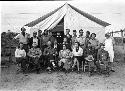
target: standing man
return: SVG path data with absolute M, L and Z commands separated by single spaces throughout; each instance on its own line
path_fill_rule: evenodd
M 43 42 L 42 35 L 42 30 L 38 30 L 38 36 L 40 43 L 39 42 L 40 45 L 39 46 L 42 51 L 42 40 Z
M 73 34 L 72 41 L 72 49 L 75 45 L 76 39 L 77 37 L 77 36 L 76 32 L 77 34 L 76 30 L 73 30 Z
M 71 43 L 71 41 L 72 35 L 68 34 L 70 33 L 70 29 L 66 29 L 66 35 L 64 35 L 64 38 L 67 38 L 67 41 L 70 45 Z
M 105 50 L 108 51 L 110 59 L 111 66 L 112 64 L 113 66 L 114 56 L 114 50 L 113 46 L 115 43 L 114 39 L 115 38 L 111 37 L 110 33 L 109 33 L 105 34 L 105 36 L 106 38 L 104 44 L 105 42 Z M 112 72 L 115 72 L 113 71 L 115 70 L 111 69 Z
M 23 43 L 23 47 L 27 54 L 28 50 L 28 35 L 25 31 L 27 30 L 23 27 L 21 29 L 21 33 L 19 34 L 15 37 L 13 38 L 15 39 L 19 39 L 19 43 Z
M 30 49 L 35 41 L 36 44 L 38 48 L 40 45 L 40 41 L 38 37 L 37 36 L 37 32 L 35 30 L 33 33 L 33 37 L 30 38 L 30 44 L 29 42 L 30 45 Z
M 90 39 L 90 32 L 88 31 L 86 31 L 85 44 L 85 49 L 88 45 L 88 43 Z
M 85 45 L 85 37 L 83 36 L 83 32 L 84 33 L 82 29 L 80 29 L 79 32 L 79 38 L 78 36 L 77 41 L 79 42 L 81 49 L 82 47 L 84 51 Z

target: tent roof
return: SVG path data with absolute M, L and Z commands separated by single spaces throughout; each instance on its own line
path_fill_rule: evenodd
M 68 5 L 77 12 L 80 13 L 80 14 L 94 22 L 96 22 L 96 23 L 105 27 L 109 25 L 112 25 L 110 24 L 95 17 L 87 13 L 80 10 L 73 6 L 69 4 Z M 24 26 L 32 27 L 44 20 L 56 12 L 60 9 L 65 5 L 67 4 L 62 5 L 62 6 L 47 14 L 29 23 Z

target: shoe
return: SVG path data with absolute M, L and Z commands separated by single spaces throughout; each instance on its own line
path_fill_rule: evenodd
M 111 72 L 116 72 L 113 70 L 111 70 Z

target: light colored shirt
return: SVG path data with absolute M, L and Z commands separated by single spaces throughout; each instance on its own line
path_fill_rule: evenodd
M 24 49 L 20 50 L 22 49 L 16 49 L 15 53 L 15 57 L 25 57 L 26 55 L 26 53 Z
M 26 33 L 24 37 L 21 33 L 19 34 L 15 37 L 13 38 L 18 39 L 20 40 L 18 41 L 24 43 L 22 44 L 27 44 L 28 37 L 28 33 L 27 35 Z
M 80 45 L 84 45 L 85 43 L 85 37 L 83 36 L 78 36 L 80 37 L 76 37 L 78 38 L 76 39 L 78 43 L 79 41 Z
M 34 38 L 33 36 L 33 44 L 35 42 L 38 46 L 38 38 Z
M 83 50 L 80 46 L 78 52 L 76 51 L 76 47 L 74 47 L 72 52 L 74 56 L 82 56 L 83 54 Z

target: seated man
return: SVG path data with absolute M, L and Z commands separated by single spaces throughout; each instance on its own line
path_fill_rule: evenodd
M 44 55 L 46 60 L 44 61 L 46 61 L 45 64 L 46 65 L 48 70 L 49 70 L 50 73 L 51 71 L 52 66 L 53 67 L 57 67 L 55 66 L 54 57 L 56 53 L 56 50 L 51 46 L 51 42 L 49 40 L 48 42 L 48 47 L 46 48 L 45 49 L 43 53 L 43 55 Z
M 63 50 L 60 50 L 59 55 L 60 60 L 59 63 L 59 67 L 61 67 L 62 69 L 62 67 L 66 69 L 66 71 L 71 68 L 72 59 L 71 61 L 71 59 L 73 56 L 72 52 L 68 49 L 67 50 L 65 43 L 63 46 Z
M 39 59 L 42 54 L 41 50 L 39 49 L 41 48 L 37 48 L 37 46 L 36 42 L 33 42 L 33 46 L 32 44 L 33 48 L 29 49 L 29 51 L 27 55 L 30 57 L 30 62 L 34 67 L 35 65 L 35 68 L 37 72 L 38 74 L 40 70 L 40 60 Z
M 84 54 L 85 52 L 84 57 L 85 55 L 85 59 L 89 66 L 89 76 L 91 76 L 94 71 L 95 67 L 96 67 L 95 64 L 94 60 L 95 58 L 95 49 L 92 45 L 91 47 L 91 43 L 89 42 L 88 41 L 88 46 L 86 48 Z
M 26 53 L 24 49 L 23 48 L 23 43 L 20 43 L 18 48 L 16 49 L 15 53 L 16 61 L 19 67 L 20 63 L 21 65 L 21 69 L 25 74 L 26 70 Z
M 79 42 L 75 42 L 75 47 L 73 49 L 73 53 L 72 51 L 74 58 L 74 63 L 72 67 L 73 69 L 75 66 L 77 62 L 78 73 L 79 71 L 79 65 L 83 64 L 82 63 L 83 54 L 83 50 L 80 46 Z
M 106 71 L 106 76 L 109 76 L 109 71 L 110 71 L 110 57 L 109 57 L 109 54 L 108 51 L 104 50 L 104 46 L 105 46 L 104 44 L 101 43 L 100 46 L 102 47 L 98 50 L 97 59 L 98 60 L 100 67 L 100 69 L 101 71 Z M 103 66 L 103 67 L 102 67 Z M 102 69 L 103 68 L 103 69 Z

